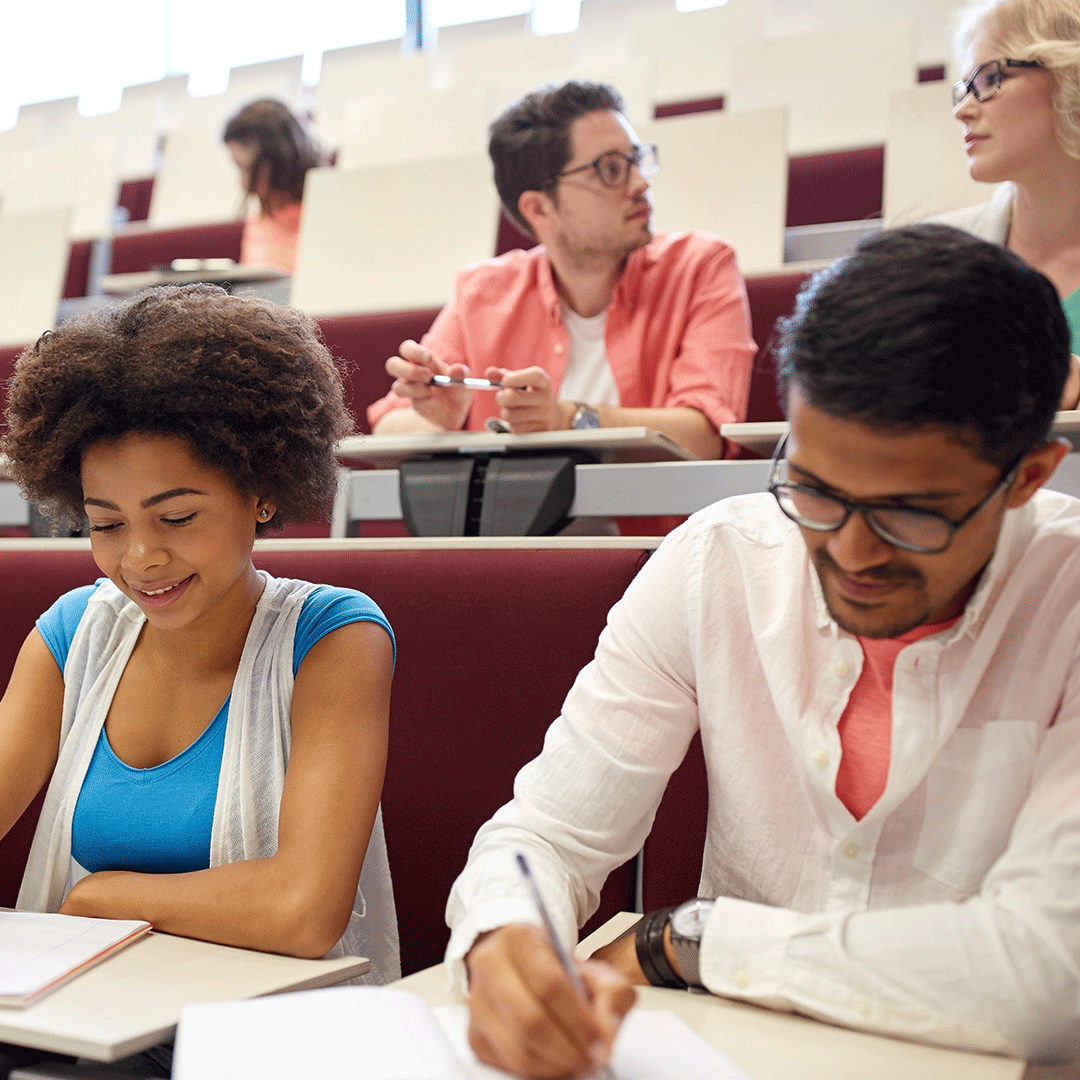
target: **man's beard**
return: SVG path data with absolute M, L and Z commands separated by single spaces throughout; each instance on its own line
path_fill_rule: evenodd
M 844 630 L 854 635 L 873 638 L 895 638 L 924 623 L 930 613 L 924 577 L 917 569 L 900 564 L 872 567 L 856 575 L 845 575 L 823 546 L 811 553 L 818 575 L 826 605 L 832 618 Z M 916 603 L 905 612 L 898 612 L 889 623 L 869 628 L 855 623 L 836 609 L 831 601 L 828 582 L 830 576 L 856 576 L 860 579 L 881 583 L 907 584 L 913 587 L 909 593 Z M 843 602 L 858 609 L 859 602 L 845 597 Z M 865 606 L 870 618 L 873 606 L 869 603 Z

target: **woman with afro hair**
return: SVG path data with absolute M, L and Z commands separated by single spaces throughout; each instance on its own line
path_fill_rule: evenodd
M 307 520 L 333 498 L 336 442 L 351 430 L 337 369 L 309 320 L 298 312 L 201 286 L 156 289 L 48 332 L 18 360 L 10 390 L 3 450 L 23 491 L 62 520 L 88 520 L 93 556 L 104 578 L 61 597 L 39 620 L 22 647 L 0 708 L 0 836 L 8 831 L 46 780 L 49 787 L 19 896 L 19 909 L 146 920 L 161 931 L 238 946 L 305 957 L 361 955 L 372 960 L 367 982 L 388 982 L 399 975 L 396 921 L 380 813 L 394 647 L 390 628 L 378 607 L 363 593 L 271 577 L 253 567 L 253 540 L 286 521 Z

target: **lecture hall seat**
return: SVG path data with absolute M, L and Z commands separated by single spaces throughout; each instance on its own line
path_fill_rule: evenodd
M 111 272 L 116 274 L 144 271 L 160 266 L 167 266 L 175 258 L 231 258 L 239 262 L 244 220 L 235 220 L 213 224 L 194 225 L 172 229 L 128 232 L 116 235 L 113 240 Z

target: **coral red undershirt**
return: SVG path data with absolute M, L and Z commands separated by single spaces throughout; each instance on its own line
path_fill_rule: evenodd
M 842 754 L 836 780 L 836 794 L 857 820 L 861 819 L 880 797 L 886 786 L 890 760 L 893 669 L 898 655 L 907 645 L 949 628 L 957 622 L 958 616 L 944 622 L 921 625 L 896 638 L 877 638 L 857 637 L 864 654 L 863 666 L 838 725 Z

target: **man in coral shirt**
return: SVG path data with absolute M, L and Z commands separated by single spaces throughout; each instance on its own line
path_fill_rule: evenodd
M 505 213 L 543 245 L 464 268 L 457 278 L 454 296 L 420 344 L 408 340 L 385 366 L 395 380 L 390 393 L 367 410 L 375 434 L 484 428 L 487 419 L 498 417 L 515 433 L 590 427 L 646 426 L 662 432 L 703 458 L 723 455 L 719 425 L 744 419 L 754 352 L 744 284 L 730 246 L 703 232 L 652 236 L 649 184 L 658 167 L 655 147 L 640 145 L 616 92 L 607 86 L 570 82 L 557 89 L 531 93 L 505 111 L 492 125 L 489 148 Z M 503 385 L 497 393 L 431 384 L 431 375 L 480 376 Z
M 520 1075 L 547 1078 L 578 1074 L 606 1061 L 637 983 L 688 986 L 875 1032 L 1039 1060 L 1080 1059 L 1080 500 L 1042 488 L 1069 449 L 1050 432 L 1070 364 L 1070 332 L 1053 284 L 1011 252 L 941 225 L 922 225 L 879 235 L 814 279 L 782 334 L 778 366 L 791 432 L 776 454 L 768 492 L 719 501 L 667 536 L 611 613 L 593 661 L 579 675 L 535 760 L 518 772 L 511 801 L 480 829 L 448 902 L 449 962 L 470 1003 L 472 1045 L 484 1060 Z M 697 899 L 647 913 L 632 933 L 580 968 L 584 995 L 564 974 L 514 862 L 522 851 L 565 945 L 596 908 L 605 876 L 641 849 L 667 782 L 699 732 L 708 775 L 708 824 Z M 649 875 L 664 878 L 662 857 Z

